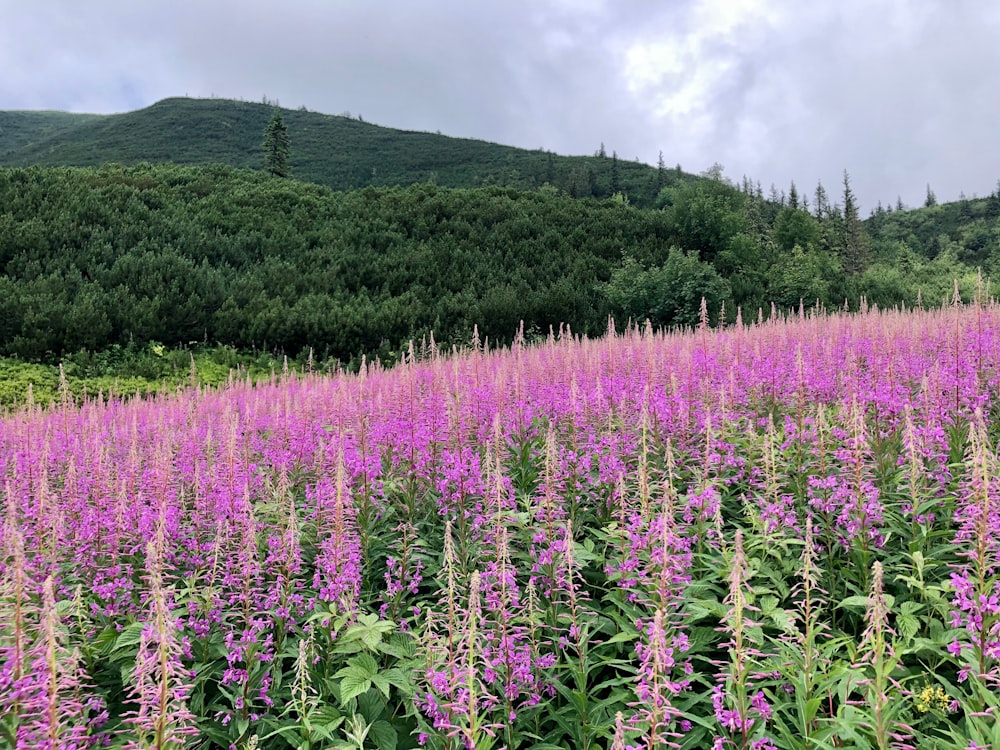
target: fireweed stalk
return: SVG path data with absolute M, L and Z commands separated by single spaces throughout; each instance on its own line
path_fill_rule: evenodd
M 636 692 L 639 703 L 639 710 L 633 721 L 646 727 L 646 747 L 650 750 L 664 746 L 673 747 L 680 746 L 674 741 L 683 735 L 675 729 L 679 726 L 684 730 L 690 726 L 681 717 L 681 712 L 673 706 L 672 700 L 688 687 L 688 679 L 675 680 L 672 673 L 677 663 L 677 654 L 687 650 L 687 640 L 682 634 L 668 633 L 668 618 L 663 609 L 657 609 L 651 621 L 643 630 L 644 639 L 635 647 L 640 660 Z
M 1000 683 L 1000 536 L 1000 503 L 997 477 L 1000 473 L 1000 462 L 990 444 L 982 414 L 977 410 L 969 432 L 967 500 L 956 513 L 957 531 L 955 541 L 960 547 L 959 555 L 969 561 L 951 574 L 951 586 L 954 591 L 952 618 L 952 627 L 964 630 L 968 640 L 964 644 L 956 639 L 948 648 L 952 655 L 960 658 L 965 651 L 971 654 L 959 673 L 959 681 L 971 678 L 995 689 Z M 977 700 L 979 712 L 985 709 L 984 700 L 980 696 Z
M 890 690 L 900 692 L 900 686 L 892 675 L 900 661 L 892 638 L 894 634 L 889 626 L 889 609 L 883 586 L 883 567 L 881 561 L 875 561 L 872 567 L 872 577 L 865 617 L 866 626 L 859 649 L 860 662 L 857 666 L 865 668 L 869 676 L 862 680 L 868 717 L 867 722 L 875 744 L 881 750 L 886 750 L 890 747 L 907 747 L 907 742 L 913 738 L 912 729 L 895 718 L 902 700 L 891 701 Z
M 534 614 L 530 608 L 525 609 L 521 601 L 521 593 L 511 561 L 507 526 L 501 524 L 494 533 L 495 549 L 494 558 L 487 566 L 481 579 L 484 606 L 483 641 L 483 655 L 486 665 L 483 676 L 484 682 L 500 694 L 505 718 L 505 741 L 508 748 L 514 744 L 514 730 L 520 709 L 537 705 L 541 699 L 536 686 L 535 667 L 531 645 L 523 620 L 531 618 Z
M 29 581 L 27 576 L 24 543 L 20 530 L 16 524 L 16 515 L 8 510 L 4 531 L 4 563 L 0 601 L 0 654 L 3 658 L 0 674 L 0 721 L 8 734 L 13 735 L 22 713 L 21 696 L 27 668 L 30 623 L 28 618 L 32 608 L 29 598 Z
M 748 629 L 756 625 L 745 617 L 747 610 L 748 568 L 742 530 L 737 528 L 730 559 L 729 590 L 726 600 L 729 609 L 722 628 L 732 638 L 726 645 L 730 658 L 727 670 L 718 676 L 712 699 L 715 716 L 724 733 L 715 737 L 713 746 L 715 750 L 731 747 L 741 750 L 764 750 L 773 746 L 772 741 L 763 734 L 772 714 L 772 708 L 763 691 L 753 689 L 751 668 L 754 660 L 758 655 L 748 638 Z
M 23 710 L 26 721 L 18 728 L 16 748 L 47 750 L 81 750 L 92 746 L 98 741 L 92 732 L 106 717 L 101 699 L 95 695 L 87 695 L 86 676 L 81 668 L 78 650 L 69 652 L 65 646 L 67 633 L 57 609 L 52 576 L 44 581 L 41 614 L 43 637 L 34 648 L 31 669 L 35 683 L 24 695 Z
M 566 657 L 573 680 L 573 686 L 582 699 L 580 703 L 582 709 L 579 718 L 581 728 L 579 744 L 582 750 L 588 750 L 593 739 L 588 729 L 590 717 L 586 691 L 588 679 L 588 656 L 591 636 L 588 623 L 584 621 L 581 599 L 583 595 L 580 584 L 580 572 L 574 556 L 573 528 L 568 518 L 565 531 L 566 544 L 564 555 L 566 583 L 565 588 L 567 611 L 562 613 L 560 619 L 568 625 L 565 636 L 560 636 L 560 641 L 567 650 Z M 576 653 L 576 663 L 572 661 L 568 646 Z
M 141 634 L 138 652 L 136 656 L 132 692 L 135 709 L 126 714 L 125 722 L 129 727 L 124 736 L 126 750 L 178 750 L 186 745 L 187 737 L 196 733 L 195 718 L 187 708 L 186 702 L 190 688 L 190 676 L 181 663 L 182 648 L 179 637 L 178 621 L 171 610 L 172 593 L 164 582 L 163 555 L 163 526 L 154 541 L 149 542 L 146 549 L 148 582 L 150 590 L 149 609 L 146 622 Z
M 482 619 L 481 594 L 481 578 L 478 571 L 474 571 L 470 578 L 466 631 L 459 662 L 455 665 L 452 678 L 452 692 L 454 699 L 450 706 L 453 723 L 448 732 L 448 736 L 461 738 L 467 750 L 478 750 L 492 746 L 498 725 L 489 723 L 486 717 L 497 702 L 495 697 L 490 694 L 480 677 L 482 662 L 480 627 Z
M 789 734 L 800 737 L 806 750 L 821 746 L 813 739 L 819 725 L 817 717 L 824 696 L 819 693 L 819 681 L 827 664 L 820 647 L 820 638 L 827 634 L 828 629 L 819 616 L 825 603 L 825 593 L 817 584 L 816 555 L 812 516 L 808 514 L 806 518 L 802 552 L 798 580 L 792 592 L 798 599 L 796 610 L 798 626 L 782 634 L 777 643 L 785 677 L 797 704 L 793 709 L 794 723 L 788 730 Z
M 673 745 L 691 725 L 673 705 L 674 698 L 689 687 L 691 664 L 680 657 L 689 647 L 687 636 L 682 628 L 683 591 L 690 581 L 691 540 L 676 517 L 677 496 L 673 484 L 674 470 L 672 449 L 668 439 L 666 446 L 666 477 L 659 484 L 663 497 L 656 497 L 659 512 L 654 517 L 645 517 L 641 507 L 632 511 L 629 520 L 622 523 L 622 549 L 613 551 L 617 562 L 606 567 L 606 572 L 628 595 L 626 600 L 650 613 L 636 623 L 640 638 L 635 648 L 639 666 L 635 688 L 638 704 L 628 724 L 643 729 L 647 748 Z M 631 495 L 622 490 L 622 507 Z
M 339 453 L 337 462 L 332 519 L 329 528 L 320 528 L 317 532 L 320 538 L 312 587 L 318 591 L 318 600 L 335 605 L 342 611 L 354 613 L 361 587 L 362 557 L 361 544 L 356 526 L 355 511 L 347 489 L 343 453 Z
M 238 551 L 231 559 L 231 568 L 228 572 L 233 589 L 228 601 L 233 616 L 224 638 L 227 666 L 220 681 L 233 695 L 231 707 L 221 718 L 226 725 L 235 720 L 238 734 L 243 735 L 250 721 L 257 719 L 262 711 L 270 707 L 271 700 L 267 690 L 270 679 L 265 673 L 267 664 L 274 658 L 273 618 L 265 616 L 262 604 L 264 572 L 260 561 L 259 547 L 261 531 L 247 487 L 239 511 Z
M 456 684 L 453 676 L 460 657 L 460 633 L 459 620 L 461 616 L 458 601 L 459 592 L 456 569 L 457 565 L 450 518 L 445 523 L 442 567 L 440 573 L 443 579 L 446 608 L 444 614 L 428 608 L 425 615 L 422 652 L 425 664 L 421 684 L 416 693 L 416 703 L 423 715 L 431 721 L 433 731 L 440 733 L 444 746 L 450 749 L 453 745 L 453 738 L 446 734 L 454 725 L 454 713 L 450 706 Z M 425 744 L 428 734 L 424 733 L 421 744 Z M 442 644 L 442 626 L 445 630 Z

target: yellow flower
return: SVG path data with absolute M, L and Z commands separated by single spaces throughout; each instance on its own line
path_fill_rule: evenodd
M 917 710 L 921 713 L 926 713 L 932 710 L 936 710 L 946 713 L 950 712 L 950 699 L 943 689 L 939 686 L 932 687 L 927 683 L 924 688 L 915 697 L 915 705 Z

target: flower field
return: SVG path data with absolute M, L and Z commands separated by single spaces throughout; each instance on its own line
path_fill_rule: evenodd
M 2 553 L 0 557 L 0 747 L 33 748 L 564 748 L 1000 748 L 1000 429 L 1000 306 L 977 304 L 928 311 L 839 314 L 674 333 L 633 330 L 594 341 L 559 335 L 542 344 L 442 357 L 430 345 L 390 370 L 369 366 L 359 374 L 289 376 L 131 401 L 104 398 L 13 412 L 0 419 Z

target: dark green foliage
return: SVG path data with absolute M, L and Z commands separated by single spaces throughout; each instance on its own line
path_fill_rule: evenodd
M 568 321 L 577 333 L 603 333 L 609 308 L 601 290 L 624 251 L 648 264 L 666 260 L 668 227 L 663 212 L 642 211 L 618 201 L 578 201 L 547 191 L 527 193 L 505 188 L 454 190 L 427 185 L 336 193 L 316 185 L 268 178 L 267 174 L 228 168 L 126 167 L 0 170 L 0 202 L 5 208 L 0 234 L 0 353 L 43 360 L 79 350 L 157 341 L 171 346 L 206 341 L 242 347 L 279 347 L 293 355 L 310 346 L 318 356 L 345 360 L 376 353 L 386 357 L 433 331 L 439 344 L 468 343 L 474 325 L 494 343 L 510 340 L 521 323 L 544 333 Z
M 264 139 L 263 143 L 265 170 L 276 177 L 289 177 L 291 173 L 289 167 L 289 140 L 287 128 L 284 124 L 279 110 L 275 109 L 274 113 L 264 133 Z
M 272 180 L 266 172 L 218 166 L 107 165 L 99 169 L 52 168 L 0 169 L 0 354 L 51 362 L 68 353 L 156 341 L 174 347 L 199 342 L 298 355 L 312 346 L 317 358 L 357 363 L 363 353 L 392 363 L 409 340 L 433 336 L 443 347 L 470 342 L 474 326 L 494 344 L 509 341 L 520 327 L 540 335 L 567 323 L 579 334 L 602 334 L 609 314 L 671 326 L 696 324 L 703 295 L 713 322 L 726 300 L 731 322 L 738 306 L 749 321 L 759 309 L 850 305 L 938 304 L 950 299 L 954 278 L 967 301 L 976 285 L 976 265 L 991 274 L 1000 259 L 1000 198 L 969 200 L 906 212 L 879 211 L 863 225 L 837 205 L 824 205 L 818 216 L 765 201 L 749 182 L 741 192 L 722 179 L 687 178 L 673 170 L 648 170 L 636 190 L 648 194 L 663 180 L 654 209 L 637 206 L 627 176 L 636 164 L 589 156 L 572 173 L 572 192 L 550 184 L 531 191 L 497 186 L 455 190 L 425 183 L 403 187 L 368 187 L 344 193 L 293 180 Z M 539 162 L 560 181 L 561 158 L 542 152 Z M 610 168 L 617 163 L 624 191 L 610 199 Z M 848 255 L 852 235 L 864 254 Z M 260 141 L 249 152 L 259 162 Z
M 712 262 L 719 254 L 727 249 L 734 237 L 746 228 L 746 218 L 743 208 L 746 197 L 721 180 L 708 179 L 674 188 L 666 188 L 659 201 L 664 205 L 674 229 L 673 239 L 684 249 L 697 252 L 701 260 Z
M 730 286 L 711 265 L 699 261 L 695 253 L 684 253 L 675 247 L 671 249 L 664 264 L 647 268 L 632 258 L 628 258 L 615 270 L 607 287 L 607 295 L 614 314 L 640 324 L 647 319 L 656 327 L 675 326 L 694 326 L 699 323 L 702 298 L 711 312 L 716 314 L 730 295 Z
M 804 249 L 812 249 L 817 247 L 820 235 L 818 221 L 807 212 L 790 207 L 786 207 L 780 211 L 775 222 L 773 232 L 774 240 L 779 250 L 785 253 L 790 252 L 797 246 Z
M 801 303 L 809 309 L 817 302 L 828 305 L 837 299 L 833 291 L 838 288 L 837 280 L 843 276 L 840 265 L 831 255 L 815 248 L 806 250 L 797 244 L 790 252 L 783 253 L 781 257 L 771 270 L 770 300 L 783 309 L 796 309 Z
M 907 211 L 896 211 L 873 217 L 866 222 L 872 235 L 873 249 L 876 256 L 891 255 L 901 242 L 921 259 L 935 259 L 939 254 L 951 252 L 955 259 L 971 267 L 982 266 L 985 272 L 996 273 L 1000 259 L 1000 187 L 996 193 L 987 198 L 965 200 Z
M 864 271 L 869 262 L 869 241 L 863 226 L 860 221 L 858 213 L 857 203 L 849 182 L 849 175 L 845 169 L 843 179 L 843 214 L 838 245 L 844 268 L 848 273 L 855 274 Z

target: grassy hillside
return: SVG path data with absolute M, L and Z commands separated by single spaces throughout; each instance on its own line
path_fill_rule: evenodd
M 0 111 L 0 162 L 4 163 L 16 157 L 11 153 L 21 149 L 27 149 L 37 142 L 46 140 L 61 133 L 74 130 L 79 126 L 99 120 L 104 116 L 98 115 L 80 114 L 52 111 Z
M 339 189 L 432 182 L 449 187 L 475 187 L 495 185 L 532 189 L 548 183 L 575 197 L 608 197 L 615 182 L 634 204 L 651 205 L 662 187 L 690 177 L 673 169 L 658 170 L 647 165 L 605 157 L 568 157 L 474 140 L 381 127 L 350 118 L 297 110 L 281 110 L 291 141 L 291 165 L 295 177 Z M 53 128 L 46 118 L 39 118 L 38 134 L 13 141 L 10 152 L 0 146 L 0 166 L 98 166 L 104 163 L 172 162 L 193 165 L 222 164 L 242 168 L 262 168 L 262 134 L 274 108 L 263 104 L 214 99 L 171 98 L 138 111 L 86 120 L 67 120 L 73 127 Z M 22 129 L 31 129 L 27 120 Z

